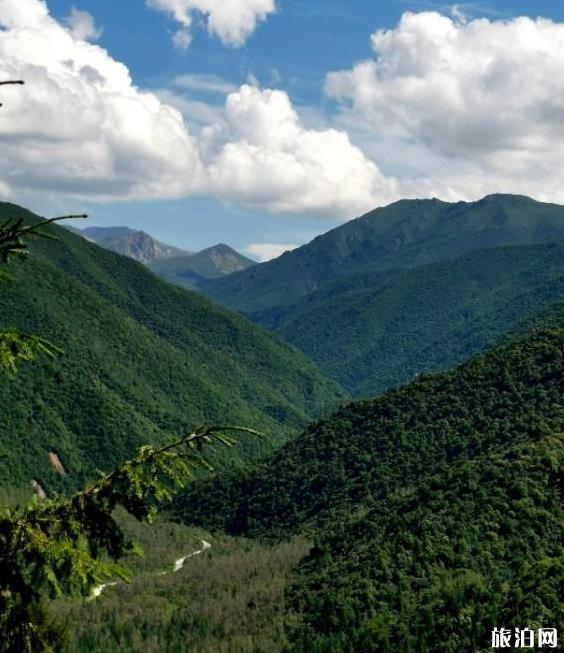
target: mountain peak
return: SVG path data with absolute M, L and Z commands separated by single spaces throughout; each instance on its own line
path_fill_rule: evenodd
M 206 284 L 208 280 L 220 278 L 246 269 L 257 264 L 255 262 L 245 257 L 225 243 L 220 243 L 193 254 L 170 258 L 166 260 L 157 260 L 150 264 L 151 269 L 156 273 L 172 283 L 191 289 L 197 288 Z
M 105 248 L 145 264 L 160 259 L 166 259 L 190 253 L 184 250 L 168 245 L 157 240 L 142 230 L 136 230 L 129 227 L 88 227 L 78 232 L 84 237 L 96 243 Z
M 374 271 L 384 272 L 391 269 L 406 268 L 453 258 L 475 250 L 510 245 L 526 245 L 554 241 L 564 238 L 564 207 L 540 202 L 518 195 L 492 194 L 476 202 L 449 203 L 436 198 L 403 200 L 375 209 L 328 232 L 284 256 L 253 268 L 252 273 L 243 271 L 209 284 L 205 290 L 209 296 L 233 309 L 253 314 L 290 305 L 335 279 L 359 272 L 368 267 Z

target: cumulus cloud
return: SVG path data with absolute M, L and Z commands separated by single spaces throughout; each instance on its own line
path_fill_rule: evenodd
M 347 217 L 389 199 L 394 190 L 394 182 L 386 179 L 342 131 L 305 129 L 286 92 L 260 89 L 246 85 L 228 95 L 224 103 L 210 106 L 173 92 L 146 92 L 134 86 L 127 67 L 113 59 L 102 47 L 85 41 L 51 17 L 43 0 L 0 0 L 0 78 L 23 78 L 27 83 L 16 92 L 12 89 L 0 116 L 2 191 L 10 189 L 13 196 L 32 190 L 38 193 L 97 200 L 115 200 L 182 197 L 194 195 L 213 196 L 270 211 Z M 187 76 L 176 80 L 176 89 L 188 91 L 198 86 L 216 92 L 231 90 L 220 78 Z M 189 118 L 190 130 L 182 113 Z
M 2 144 L 0 175 L 4 183 L 15 191 L 26 189 L 56 193 L 65 192 L 76 196 L 112 199 L 179 196 L 197 184 L 200 168 L 197 144 L 186 128 L 180 112 L 161 102 L 154 94 L 143 92 L 134 86 L 126 67 L 112 59 L 105 50 L 78 38 L 49 15 L 45 2 L 38 0 L 0 0 L 0 71 L 0 78 L 21 78 L 27 81 L 19 93 L 11 93 L 0 114 L 0 137 Z
M 173 39 L 177 47 L 185 48 L 189 46 L 191 38 L 190 33 L 194 14 L 203 16 L 209 33 L 218 37 L 225 46 L 240 47 L 255 30 L 258 23 L 266 19 L 268 15 L 276 12 L 275 0 L 146 0 L 147 6 L 166 12 L 180 25 L 179 31 L 174 35 Z
M 371 135 L 376 147 L 385 141 L 388 148 L 414 156 L 420 167 L 418 180 L 414 179 L 414 169 L 402 183 L 402 188 L 418 194 L 431 188 L 443 196 L 474 196 L 495 190 L 527 192 L 541 198 L 564 199 L 561 173 L 564 159 L 564 25 L 541 18 L 535 20 L 525 17 L 508 20 L 468 19 L 462 16 L 448 17 L 435 12 L 405 13 L 396 29 L 375 31 L 371 40 L 375 58 L 356 64 L 352 69 L 330 73 L 326 80 L 326 93 L 340 104 L 342 122 Z
M 66 22 L 69 26 L 71 33 L 76 39 L 88 41 L 96 41 L 102 36 L 103 28 L 96 26 L 94 18 L 89 12 L 80 10 L 75 7 L 72 7 L 69 16 L 66 18 Z
M 250 257 L 260 262 L 264 262 L 278 257 L 285 252 L 295 249 L 298 245 L 294 244 L 259 243 L 248 245 L 244 250 Z
M 285 92 L 277 90 L 262 90 L 246 84 L 239 91 L 228 95 L 225 110 L 225 126 L 222 130 L 211 129 L 204 133 L 202 139 L 205 144 L 209 190 L 217 196 L 236 200 L 245 205 L 255 205 L 274 212 L 289 213 L 311 213 L 321 216 L 352 215 L 396 197 L 395 182 L 385 177 L 360 149 L 351 143 L 346 133 L 332 129 L 321 130 L 305 129 Z

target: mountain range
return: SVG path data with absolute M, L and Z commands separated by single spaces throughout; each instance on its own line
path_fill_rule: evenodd
M 315 424 L 245 475 L 224 475 L 212 482 L 206 481 L 195 485 L 179 503 L 179 514 L 188 522 L 238 535 L 283 537 L 290 533 L 309 531 L 353 513 L 363 505 L 404 487 L 411 487 L 421 479 L 461 460 L 472 459 L 524 439 L 534 439 L 564 430 L 564 306 L 560 304 L 539 316 L 539 322 L 552 317 L 550 326 L 531 328 L 451 371 L 422 376 L 411 383 L 391 390 L 376 399 L 354 402 Z
M 355 402 L 316 424 L 247 473 L 198 482 L 177 503 L 177 513 L 185 522 L 203 525 L 210 530 L 276 541 L 298 533 L 315 539 L 315 545 L 290 578 L 285 597 L 286 644 L 277 650 L 294 653 L 356 651 L 382 653 L 412 650 L 440 653 L 445 650 L 473 653 L 491 650 L 491 632 L 501 623 L 510 629 L 560 622 L 562 615 L 564 513 L 561 497 L 564 456 L 564 312 L 560 303 L 539 316 L 538 323 L 452 371 L 422 377 L 375 400 Z
M 89 227 L 82 229 L 70 227 L 73 232 L 90 240 L 107 249 L 147 265 L 159 276 L 174 284 L 190 289 L 196 289 L 205 283 L 207 279 L 213 279 L 246 269 L 256 264 L 254 261 L 245 257 L 227 245 L 222 243 L 197 252 L 190 252 L 161 242 L 143 231 L 132 229 L 128 227 Z
M 178 286 L 196 290 L 204 287 L 209 280 L 220 278 L 256 265 L 255 261 L 245 257 L 226 244 L 221 243 L 193 254 L 164 259 L 155 259 L 149 265 L 150 269 L 160 277 Z
M 327 374 L 346 387 L 355 396 L 370 396 L 410 380 L 420 372 L 444 370 L 496 343 L 522 319 L 539 311 L 544 304 L 557 300 L 564 289 L 564 207 L 541 203 L 521 196 L 495 195 L 476 202 L 451 204 L 434 200 L 402 201 L 374 211 L 348 223 L 275 260 L 220 279 L 211 280 L 199 289 L 211 298 L 237 310 L 279 334 L 301 350 Z
M 328 284 L 369 268 L 373 272 L 383 272 L 443 261 L 480 249 L 512 245 L 536 244 L 564 239 L 564 206 L 541 203 L 526 197 L 511 195 L 490 195 L 477 202 L 448 203 L 438 200 L 403 200 L 370 212 L 322 235 L 310 242 L 273 260 L 208 284 L 203 291 L 212 299 L 261 321 L 261 313 L 293 305 L 309 294 L 318 291 Z
M 169 513 L 178 524 L 153 537 L 164 551 L 181 532 L 214 543 L 193 567 L 166 575 L 166 587 L 146 579 L 136 592 L 107 588 L 110 603 L 72 608 L 89 626 L 74 638 L 76 653 L 94 650 L 266 650 L 271 653 L 443 653 L 486 653 L 493 628 L 555 628 L 564 618 L 563 490 L 564 438 L 564 208 L 518 196 L 494 195 L 477 202 L 401 201 L 354 220 L 271 262 L 223 276 L 202 256 L 185 279 L 225 307 L 159 279 L 148 266 L 181 276 L 173 261 L 198 255 L 183 255 L 141 264 L 58 227 L 48 228 L 55 240 L 35 240 L 28 259 L 12 263 L 2 284 L 3 320 L 13 328 L 42 335 L 63 349 L 60 355 L 24 364 L 15 376 L 0 376 L 0 475 L 3 487 L 66 492 L 126 458 L 141 443 L 162 441 L 203 423 L 231 421 L 267 432 L 264 439 L 242 437 L 238 448 L 208 451 L 216 471 L 198 476 L 176 499 Z M 0 204 L 0 218 L 38 219 L 15 205 Z

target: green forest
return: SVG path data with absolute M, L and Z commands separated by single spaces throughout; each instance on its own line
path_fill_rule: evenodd
M 324 304 L 358 296 L 358 307 L 376 326 L 370 338 L 379 355 L 357 366 L 376 396 L 352 402 L 348 390 L 359 391 L 328 366 L 317 364 L 278 335 L 198 295 L 167 284 L 142 265 L 100 247 L 63 228 L 49 225 L 21 260 L 11 256 L 2 270 L 3 328 L 10 327 L 14 344 L 40 333 L 45 351 L 12 348 L 16 368 L 0 373 L 2 396 L 1 475 L 0 576 L 7 576 L 0 612 L 8 637 L 0 651 L 176 653 L 439 653 L 481 653 L 491 649 L 491 632 L 496 626 L 542 628 L 562 623 L 564 581 L 562 478 L 564 415 L 564 320 L 560 242 L 486 249 L 411 270 L 355 273 L 325 287 L 320 303 L 304 301 L 295 322 L 311 320 L 311 343 L 327 337 L 317 335 Z M 27 642 L 13 616 L 20 613 L 38 630 L 29 649 L 9 642 Z M 32 229 L 38 217 L 11 205 L 1 205 L 4 219 L 22 218 Z M 344 333 L 349 308 L 335 309 L 334 333 Z M 230 435 L 212 424 L 235 424 L 260 431 Z M 30 604 L 13 602 L 16 587 L 28 588 Z M 372 313 L 368 293 L 386 318 Z M 412 362 L 405 343 L 422 357 Z M 173 452 L 188 442 L 187 457 Z M 19 552 L 16 537 L 27 537 Z
M 211 481 L 200 481 L 176 502 L 178 513 L 184 520 L 213 529 L 223 529 L 233 534 L 283 537 L 285 533 L 307 531 L 317 524 L 340 523 L 345 515 L 402 487 L 409 487 L 426 475 L 461 460 L 470 459 L 516 441 L 549 435 L 564 429 L 564 408 L 562 404 L 564 389 L 564 328 L 539 328 L 517 337 L 451 371 L 433 375 L 422 375 L 415 381 L 373 400 L 353 403 L 312 426 L 246 475 L 222 475 Z

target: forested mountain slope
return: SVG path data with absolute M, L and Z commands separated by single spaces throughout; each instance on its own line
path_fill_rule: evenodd
M 214 481 L 197 484 L 179 500 L 178 513 L 184 521 L 240 534 L 285 536 L 289 533 L 342 521 L 343 516 L 390 493 L 417 483 L 422 477 L 440 470 L 446 465 L 483 455 L 521 440 L 533 440 L 564 429 L 564 329 L 543 327 L 511 340 L 451 371 L 433 375 L 424 375 L 410 384 L 393 390 L 374 400 L 353 403 L 311 427 L 245 476 L 219 477 Z
M 250 457 L 277 446 L 282 439 L 348 396 L 337 384 L 325 378 L 301 353 L 264 330 L 200 297 L 164 283 L 139 263 L 117 256 L 59 227 L 49 229 L 58 241 L 35 241 L 29 259 L 6 267 L 11 279 L 2 283 L 1 325 L 40 334 L 65 350 L 55 361 L 44 359 L 23 366 L 14 377 L 0 376 L 0 448 L 6 456 L 0 459 L 0 483 L 4 486 L 28 486 L 33 477 L 48 490 L 91 478 L 97 468 L 107 469 L 126 459 L 139 444 L 158 441 L 203 423 L 232 422 L 261 429 L 272 435 L 260 442 L 250 438 L 228 454 L 230 461 Z M 0 204 L 0 218 L 33 217 L 29 213 L 10 204 Z M 64 471 L 56 470 L 58 458 Z
M 540 203 L 526 197 L 510 195 L 490 195 L 479 201 L 450 203 L 435 200 L 403 200 L 368 213 L 316 238 L 311 242 L 272 261 L 209 283 L 203 292 L 220 303 L 250 315 L 263 310 L 294 304 L 303 297 L 332 281 L 360 271 L 368 264 L 376 271 L 412 267 L 455 257 L 474 250 L 509 245 L 533 244 L 564 239 L 564 206 Z
M 557 628 L 564 618 L 563 594 L 564 586 L 564 504 L 562 500 L 564 461 L 564 434 L 548 435 L 537 440 L 535 431 L 514 433 L 519 442 L 498 447 L 471 460 L 461 460 L 412 487 L 404 488 L 377 502 L 368 514 L 345 525 L 333 523 L 333 533 L 325 535 L 304 564 L 286 600 L 291 612 L 287 614 L 293 653 L 406 653 L 473 653 L 492 650 L 492 630 L 507 627 L 514 643 L 515 629 L 532 628 L 538 638 L 537 628 Z
M 372 396 L 391 387 L 410 380 L 419 373 L 449 368 L 495 344 L 520 321 L 541 311 L 543 307 L 564 295 L 564 241 L 556 243 L 479 250 L 454 259 L 406 270 L 382 272 L 370 270 L 336 281 L 309 295 L 293 306 L 265 312 L 256 320 L 280 333 L 286 340 L 300 348 L 326 373 L 343 384 L 356 396 Z

